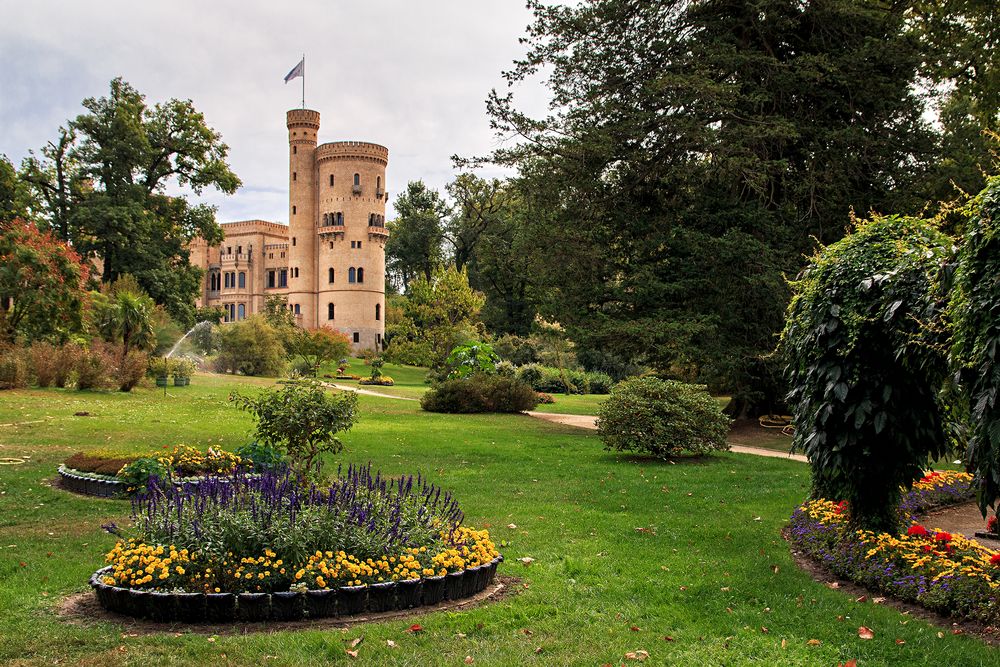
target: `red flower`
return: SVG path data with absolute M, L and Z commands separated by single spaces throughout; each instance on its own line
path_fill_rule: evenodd
M 986 526 L 988 532 L 996 533 L 998 526 L 998 519 L 996 515 L 992 515 L 988 520 Z
M 843 500 L 838 502 L 833 511 L 838 515 L 842 513 L 847 507 L 847 500 Z
M 918 524 L 915 524 L 910 526 L 907 532 L 907 535 L 912 536 L 928 536 L 928 531 L 924 527 Z
M 1000 565 L 1000 552 L 993 554 L 989 562 L 993 565 Z
M 923 549 L 925 552 L 929 552 L 933 550 L 932 549 L 933 547 L 929 544 L 925 544 L 924 546 L 923 544 Z
M 936 533 L 934 537 L 935 541 L 946 542 L 950 542 L 952 539 L 952 535 L 944 531 Z

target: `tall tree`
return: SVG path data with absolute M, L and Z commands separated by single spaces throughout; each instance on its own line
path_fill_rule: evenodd
M 470 261 L 482 236 L 499 223 L 501 217 L 507 212 L 513 195 L 507 184 L 499 179 L 485 179 L 467 173 L 458 175 L 446 188 L 448 193 L 455 203 L 455 209 L 445 225 L 444 236 L 454 249 L 452 253 L 455 266 L 460 270 Z
M 389 223 L 390 237 L 386 244 L 386 258 L 387 278 L 396 289 L 405 290 L 412 280 L 421 276 L 426 280 L 430 280 L 434 270 L 443 264 L 444 258 L 442 247 L 443 235 L 443 221 L 448 213 L 448 207 L 438 192 L 428 187 L 420 180 L 408 182 L 406 190 L 398 195 L 394 203 L 397 218 Z
M 50 226 L 86 256 L 99 257 L 102 281 L 109 282 L 126 273 L 133 275 L 144 290 L 184 325 L 194 322 L 194 299 L 200 288 L 201 270 L 190 265 L 187 244 L 199 235 L 211 243 L 220 242 L 223 233 L 215 220 L 215 207 L 189 203 L 185 197 L 165 194 L 171 184 L 188 188 L 199 196 L 207 186 L 231 195 L 241 183 L 227 165 L 228 147 L 189 101 L 173 100 L 149 106 L 142 95 L 120 77 L 111 82 L 109 96 L 83 100 L 86 111 L 60 130 L 60 138 L 24 163 L 23 178 L 34 186 L 45 202 Z
M 512 86 L 544 70 L 551 95 L 551 113 L 539 120 L 517 110 L 512 95 L 490 94 L 487 107 L 497 132 L 522 139 L 491 154 L 490 160 L 518 168 L 531 209 L 546 212 L 530 220 L 532 239 L 546 254 L 541 277 L 552 289 L 542 312 L 562 324 L 583 350 L 604 350 L 629 361 L 643 361 L 666 371 L 693 375 L 733 394 L 736 413 L 755 412 L 783 393 L 763 356 L 773 349 L 789 296 L 782 275 L 795 275 L 815 238 L 827 242 L 841 237 L 850 209 L 912 211 L 925 201 L 915 190 L 934 148 L 914 87 L 920 59 L 915 40 L 904 31 L 904 6 L 880 0 L 830 0 L 823 2 L 708 0 L 587 0 L 571 7 L 529 2 L 535 17 L 527 35 L 528 53 L 505 77 Z
M 18 175 L 17 171 L 5 155 L 0 154 L 0 223 L 9 222 L 15 219 L 32 220 L 33 199 L 32 194 Z

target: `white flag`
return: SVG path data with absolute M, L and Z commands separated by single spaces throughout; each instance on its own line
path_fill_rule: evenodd
M 291 80 L 298 77 L 304 77 L 304 56 L 303 59 L 288 73 L 284 79 L 286 84 Z

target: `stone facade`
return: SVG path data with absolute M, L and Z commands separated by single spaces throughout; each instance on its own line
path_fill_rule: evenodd
M 191 244 L 191 262 L 207 271 L 198 305 L 221 306 L 226 312 L 226 321 L 240 320 L 263 309 L 266 296 L 283 294 L 299 325 L 306 327 L 328 326 L 346 334 L 356 350 L 381 348 L 384 332 L 385 243 L 389 235 L 385 227 L 385 173 L 389 151 L 381 145 L 355 141 L 334 142 L 316 145 L 321 116 L 316 110 L 296 109 L 287 112 L 289 148 L 289 225 L 259 220 L 221 223 L 226 237 L 220 246 L 210 247 L 200 239 Z

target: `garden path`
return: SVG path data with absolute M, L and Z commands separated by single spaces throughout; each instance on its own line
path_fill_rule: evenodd
M 992 549 L 1000 550 L 1000 540 L 988 539 L 974 536 L 977 531 L 983 531 L 985 527 L 985 522 L 976 502 L 972 501 L 958 505 L 954 505 L 930 512 L 921 518 L 921 523 L 929 529 L 937 529 L 952 533 L 957 533 L 974 540 Z
M 346 385 L 341 385 L 333 383 L 323 383 L 323 385 L 329 387 L 344 391 L 351 391 L 358 394 L 385 398 L 389 398 L 401 400 L 414 401 L 419 400 L 415 398 L 391 395 L 357 387 Z

